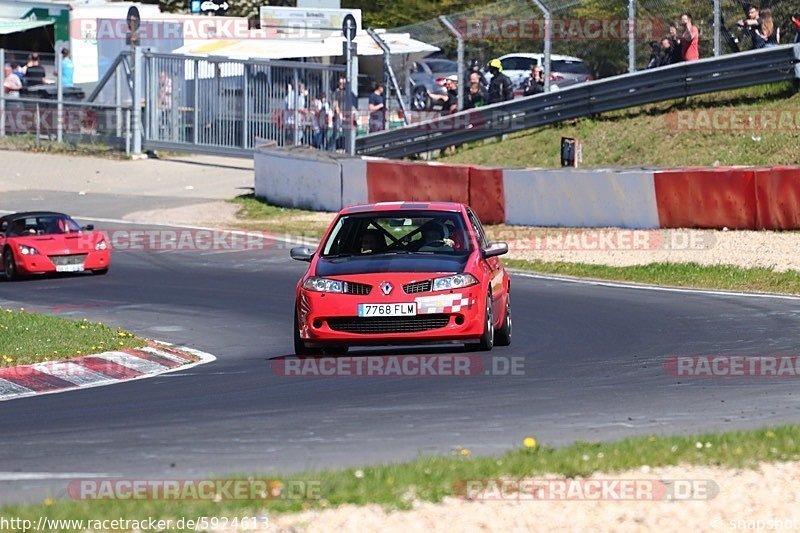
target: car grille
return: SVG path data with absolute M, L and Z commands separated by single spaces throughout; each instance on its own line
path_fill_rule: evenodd
M 344 292 L 348 294 L 362 295 L 366 295 L 370 293 L 372 287 L 370 285 L 366 284 L 350 282 L 345 282 L 344 287 Z
M 404 292 L 408 294 L 412 294 L 416 293 L 427 292 L 431 290 L 431 280 L 424 280 L 426 281 L 421 281 L 409 283 L 404 285 L 403 288 Z
M 399 317 L 361 317 L 333 318 L 328 320 L 328 325 L 332 330 L 360 334 L 383 333 L 411 333 L 431 330 L 445 327 L 450 319 L 449 315 L 439 314 L 422 315 Z
M 55 266 L 76 265 L 83 264 L 88 254 L 76 254 L 72 255 L 62 255 L 48 256 Z

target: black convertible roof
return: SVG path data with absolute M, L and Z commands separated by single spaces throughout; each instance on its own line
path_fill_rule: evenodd
M 7 215 L 0 217 L 0 223 L 7 221 L 15 220 L 19 218 L 35 217 L 42 216 L 69 216 L 62 213 L 49 211 L 29 211 L 27 212 L 20 212 Z

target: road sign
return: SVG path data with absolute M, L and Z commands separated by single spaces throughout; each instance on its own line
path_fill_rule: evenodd
M 126 44 L 130 46 L 137 46 L 139 42 L 138 30 L 141 23 L 141 19 L 139 11 L 136 6 L 131 6 L 128 11 L 126 18 L 128 29 L 126 37 Z
M 217 15 L 222 15 L 226 13 L 229 7 L 227 0 L 202 0 L 200 3 L 200 12 L 206 13 L 211 12 L 215 13 Z
M 342 27 L 342 31 L 345 38 L 349 38 L 352 42 L 355 38 L 357 30 L 357 25 L 355 17 L 351 14 L 347 14 L 343 19 Z

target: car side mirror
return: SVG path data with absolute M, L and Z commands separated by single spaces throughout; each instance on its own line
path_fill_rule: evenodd
M 499 256 L 508 253 L 508 244 L 505 242 L 489 242 L 486 248 L 482 249 L 482 253 L 484 258 Z
M 295 247 L 290 250 L 290 254 L 291 258 L 295 260 L 302 261 L 310 262 L 312 259 L 315 251 L 306 246 L 301 247 Z
M 82 228 L 82 230 L 89 231 L 93 231 L 95 228 L 96 227 L 92 224 L 88 224 Z

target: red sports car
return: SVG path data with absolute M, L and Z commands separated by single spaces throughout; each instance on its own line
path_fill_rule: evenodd
M 110 265 L 111 253 L 110 246 L 101 232 L 95 231 L 92 225 L 82 227 L 66 214 L 52 212 L 24 212 L 3 216 L 0 220 L 0 252 L 2 256 L 0 267 L 6 279 L 11 280 L 23 275 L 38 274 L 57 272 L 76 272 L 91 271 L 96 274 L 106 274 Z
M 328 229 L 317 250 L 301 247 L 291 249 L 291 258 L 310 262 L 309 268 L 297 285 L 294 318 L 294 345 L 296 354 L 345 353 L 351 345 L 376 344 L 415 344 L 436 341 L 461 341 L 470 349 L 491 350 L 494 345 L 509 345 L 511 340 L 510 279 L 498 257 L 508 251 L 507 243 L 488 241 L 479 220 L 470 208 L 461 204 L 440 202 L 426 203 L 390 202 L 349 207 L 342 210 Z

